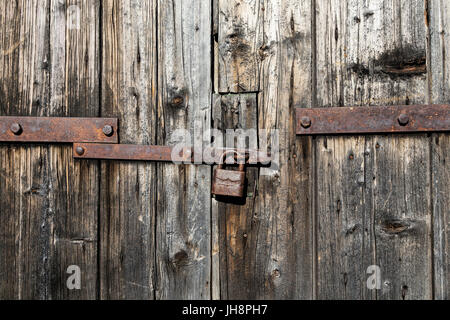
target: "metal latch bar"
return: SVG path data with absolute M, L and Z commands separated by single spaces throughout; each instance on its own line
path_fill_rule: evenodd
M 134 161 L 150 161 L 167 162 L 171 161 L 173 148 L 166 146 L 129 145 L 121 144 L 108 144 L 74 143 L 74 153 L 73 151 L 74 158 L 81 159 L 115 160 Z M 190 152 L 185 152 L 183 160 L 188 162 L 191 158 Z
M 405 106 L 358 107 L 310 108 L 298 108 L 296 112 L 297 126 L 297 135 L 325 135 L 348 134 L 404 133 L 425 132 L 441 132 L 450 131 L 450 105 L 407 105 Z
M 74 143 L 73 150 L 73 156 L 77 159 L 117 160 L 132 161 L 146 161 L 194 163 L 194 154 L 191 147 L 180 148 L 180 152 L 176 152 L 173 156 L 174 148 L 169 146 L 145 145 L 109 144 L 83 143 Z M 245 155 L 247 164 L 271 164 L 271 156 L 265 152 L 254 150 L 249 150 L 213 148 L 206 148 L 205 154 L 212 155 L 214 163 L 219 163 L 221 157 L 226 153 L 232 151 L 237 154 Z
M 42 142 L 51 143 L 97 142 L 100 143 L 118 143 L 118 136 L 117 132 L 118 124 L 118 119 L 100 118 L 57 118 L 35 117 L 0 117 L 0 142 L 23 142 L 38 143 Z

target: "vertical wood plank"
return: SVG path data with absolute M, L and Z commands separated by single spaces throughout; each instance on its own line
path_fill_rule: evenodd
M 325 299 L 427 299 L 431 298 L 432 266 L 430 233 L 431 225 L 429 139 L 424 135 L 405 136 L 339 137 L 318 137 L 316 144 L 317 173 L 318 269 L 318 298 Z M 425 102 L 427 97 L 426 64 L 426 36 L 423 1 L 373 1 L 369 3 L 357 1 L 317 1 L 316 13 L 317 29 L 317 99 L 319 106 L 409 104 Z M 366 270 L 371 265 L 377 265 L 381 267 L 383 285 L 380 291 L 369 290 L 366 285 L 367 277 Z
M 213 203 L 218 207 L 216 216 L 218 229 L 218 238 L 216 242 L 219 254 L 219 276 L 221 295 L 221 299 L 244 299 L 257 298 L 253 295 L 258 291 L 255 287 L 253 270 L 255 263 L 255 257 L 253 253 L 257 247 L 257 225 L 254 218 L 257 189 L 257 181 L 259 172 L 258 168 L 246 168 L 247 183 L 245 199 L 233 201 L 230 199 L 216 198 Z M 217 96 L 217 100 L 214 104 L 213 112 L 214 128 L 224 133 L 224 147 L 238 147 L 235 145 L 231 146 L 225 145 L 226 139 L 225 134 L 227 130 L 247 130 L 254 129 L 257 138 L 257 94 L 252 93 L 248 94 L 233 94 Z M 245 148 L 256 149 L 257 147 L 246 144 Z
M 318 299 L 371 299 L 371 295 L 366 289 L 365 281 L 366 277 L 365 269 L 374 264 L 372 260 L 371 233 L 369 228 L 371 224 L 370 215 L 366 214 L 367 206 L 371 206 L 371 198 L 367 197 L 362 187 L 365 180 L 364 163 L 364 138 L 350 138 L 319 139 L 321 143 L 317 143 L 317 210 L 318 278 Z
M 104 162 L 101 171 L 100 260 L 101 290 L 100 295 L 101 299 L 153 299 L 155 286 L 155 245 L 156 165 L 151 163 L 132 163 Z M 108 0 L 103 2 L 103 63 L 102 86 L 102 116 L 117 116 L 120 120 L 120 130 L 121 144 L 156 144 L 156 74 L 157 58 L 156 41 L 157 1 L 130 1 Z
M 434 134 L 432 138 L 432 146 L 431 150 L 432 164 L 432 193 L 434 240 L 434 298 L 440 300 L 448 300 L 450 296 L 450 196 L 450 134 Z M 430 44 L 430 51 L 429 70 L 431 85 L 431 103 L 450 103 L 450 96 L 448 89 L 450 82 L 450 57 L 447 49 L 450 45 L 450 36 L 447 31 L 450 26 L 450 4 L 442 1 L 430 0 L 428 9 Z
M 231 92 L 255 92 L 259 90 L 259 57 L 258 53 L 261 49 L 263 24 L 261 23 L 262 15 L 261 6 L 264 6 L 264 2 L 259 0 L 248 0 L 244 1 L 236 0 L 218 0 L 218 17 L 219 67 L 219 91 L 224 93 Z
M 49 146 L 50 155 L 48 171 L 50 183 L 49 203 L 50 239 L 53 249 L 50 266 L 52 299 L 97 299 L 97 277 L 99 182 L 99 162 L 90 162 L 74 161 L 71 146 Z M 50 12 L 50 43 L 51 61 L 49 66 L 51 75 L 50 90 L 51 115 L 96 117 L 100 109 L 99 103 L 100 53 L 99 34 L 100 1 L 77 1 L 73 0 L 59 1 L 51 1 Z M 67 269 L 72 265 L 79 266 L 81 274 L 81 290 L 68 290 L 66 282 L 69 276 Z
M 221 248 L 221 257 L 226 257 L 227 264 L 221 263 L 221 285 L 223 298 L 284 299 L 310 299 L 313 293 L 313 249 L 310 178 L 311 160 L 311 138 L 297 139 L 295 132 L 295 107 L 311 107 L 311 44 L 311 1 L 220 1 L 219 54 L 220 92 L 237 92 L 260 91 L 258 98 L 258 129 L 273 130 L 279 130 L 280 142 L 280 160 L 278 172 L 269 172 L 258 177 L 258 189 L 254 196 L 254 204 L 246 208 L 235 209 L 229 208 L 229 214 L 218 218 L 227 220 L 220 223 L 221 241 L 228 245 Z M 243 281 L 250 290 L 242 290 Z M 247 230 L 247 239 L 240 234 Z M 234 267 L 227 271 L 227 265 Z
M 279 172 L 268 172 L 260 177 L 258 182 L 259 190 L 255 216 L 259 224 L 258 241 L 259 246 L 257 250 L 255 267 L 260 290 L 256 295 L 261 298 L 274 299 L 311 299 L 313 292 L 313 220 L 311 205 L 312 140 L 308 138 L 297 138 L 295 131 L 295 107 L 311 107 L 312 59 L 312 17 L 311 0 L 300 1 L 265 1 L 262 15 L 264 23 L 264 41 L 261 48 L 260 81 L 261 92 L 258 101 L 259 129 L 272 130 L 279 130 Z M 278 146 L 269 144 L 274 150 Z
M 17 299 L 92 299 L 96 297 L 97 255 L 97 215 L 98 199 L 97 165 L 80 164 L 72 160 L 71 147 L 29 146 L 6 146 L 1 148 L 0 190 L 8 194 L 0 203 L 2 243 L 0 284 L 2 298 Z M 95 40 L 98 33 L 98 1 L 78 1 L 82 22 L 78 30 L 68 30 L 66 20 L 69 1 L 19 1 L 1 3 L 4 30 L 0 33 L 2 50 L 0 57 L 1 73 L 0 105 L 2 115 L 51 116 L 78 116 L 98 114 L 98 44 Z M 65 284 L 69 275 L 65 272 L 70 265 L 78 265 L 81 270 L 81 290 L 69 291 Z
M 44 299 L 48 297 L 49 285 L 49 275 L 46 270 L 48 266 L 43 259 L 49 255 L 48 240 L 50 235 L 41 231 L 41 226 L 48 227 L 46 219 L 48 204 L 44 197 L 47 193 L 47 173 L 48 151 L 43 147 L 8 146 L 1 146 L 0 190 L 5 196 L 0 198 L 0 233 L 1 237 L 0 264 L 0 298 L 5 299 L 16 299 L 27 298 Z M 5 2 L 0 3 L 0 10 L 4 13 L 0 16 L 1 22 L 0 42 L 1 46 L 0 64 L 1 68 L 0 109 L 2 115 L 20 115 L 48 113 L 49 85 L 49 68 L 43 69 L 44 62 L 48 63 L 49 56 L 48 47 L 40 46 L 36 43 L 48 43 L 48 32 L 49 28 L 47 12 L 49 7 L 49 1 L 40 2 L 36 1 Z M 37 100 L 43 102 L 45 107 L 41 109 L 35 105 Z
M 179 129 L 187 129 L 192 139 L 187 139 L 189 144 L 201 140 L 203 133 L 211 128 L 212 71 L 212 24 L 212 10 L 210 1 L 171 0 L 158 3 L 158 50 L 159 64 L 158 79 L 159 83 L 158 106 L 158 143 L 164 145 L 175 145 L 182 140 L 175 132 Z M 211 299 L 211 166 L 176 166 L 172 164 L 161 164 L 158 170 L 158 207 L 156 239 L 157 249 L 156 259 L 158 285 L 156 293 L 156 299 Z

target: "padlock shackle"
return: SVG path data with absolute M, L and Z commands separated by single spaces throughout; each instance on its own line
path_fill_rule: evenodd
M 237 155 L 235 156 L 239 157 L 241 155 L 235 150 L 230 150 L 225 152 L 224 152 L 220 160 L 219 166 L 218 167 L 219 169 L 223 169 L 227 156 L 232 153 Z M 239 171 L 244 171 L 245 169 L 245 163 L 240 163 L 239 166 Z M 240 160 L 238 159 L 237 159 L 238 161 Z

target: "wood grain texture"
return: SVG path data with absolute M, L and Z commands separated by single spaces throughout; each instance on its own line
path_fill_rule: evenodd
M 311 138 L 297 139 L 295 133 L 295 107 L 311 106 L 311 11 L 311 1 L 220 1 L 219 13 L 220 17 L 219 34 L 219 90 L 230 92 L 261 91 L 258 95 L 258 129 L 279 130 L 280 142 L 280 167 L 278 172 L 266 171 L 258 177 L 254 204 L 238 209 L 228 208 L 226 216 L 219 215 L 221 229 L 221 259 L 226 256 L 227 264 L 221 262 L 221 289 L 223 298 L 292 299 L 311 298 L 313 293 L 313 247 L 310 185 L 311 151 Z M 247 239 L 243 238 L 243 231 L 247 231 Z M 242 291 L 242 282 L 246 288 Z M 229 271 L 227 265 L 232 267 Z
M 434 134 L 432 137 L 431 157 L 432 161 L 432 188 L 433 222 L 434 249 L 433 253 L 434 257 L 434 298 L 440 300 L 446 300 L 450 299 L 450 134 Z M 450 83 L 450 58 L 448 49 L 450 45 L 450 36 L 447 31 L 450 26 L 450 4 L 447 2 L 432 0 L 428 2 L 428 15 L 430 44 L 429 59 L 430 90 L 431 103 L 450 103 L 450 94 L 448 90 Z
M 248 0 L 244 1 L 236 0 L 218 0 L 218 30 L 219 56 L 217 57 L 219 61 L 219 70 L 218 79 L 220 92 L 254 92 L 258 91 L 260 86 L 259 79 L 259 50 L 265 50 L 262 48 L 263 24 L 262 17 L 263 11 L 261 10 L 264 5 L 264 1 L 256 0 Z
M 49 146 L 51 158 L 49 162 L 50 189 L 56 190 L 49 194 L 50 209 L 49 216 L 54 219 L 50 227 L 54 249 L 51 269 L 52 279 L 52 292 L 51 299 L 96 299 L 98 290 L 97 281 L 98 264 L 97 255 L 98 241 L 99 167 L 98 162 L 80 162 L 73 159 L 71 147 Z M 50 88 L 50 103 L 53 115 L 72 117 L 97 117 L 100 109 L 99 102 L 100 54 L 99 31 L 100 1 L 78 1 L 69 0 L 65 1 L 51 1 L 50 14 L 50 73 L 51 77 Z M 79 266 L 81 271 L 81 290 L 68 290 L 66 286 L 67 268 L 72 265 Z M 71 24 L 71 12 L 75 8 L 79 13 L 79 23 Z
M 317 237 L 318 267 L 317 297 L 321 299 L 430 299 L 432 294 L 431 221 L 429 139 L 424 135 L 403 136 L 337 137 L 321 137 L 316 141 L 317 181 Z M 319 107 L 339 106 L 425 103 L 427 98 L 425 9 L 423 1 L 373 1 L 367 4 L 356 1 L 326 1 L 318 0 L 316 10 L 317 99 Z M 381 267 L 383 285 L 380 291 L 371 291 L 366 288 L 367 268 L 371 265 L 377 265 Z
M 100 241 L 100 299 L 153 299 L 155 287 L 155 245 L 156 165 L 152 163 L 135 163 L 103 162 L 101 174 Z M 102 30 L 103 44 L 102 103 L 102 115 L 117 116 L 120 120 L 120 130 L 121 144 L 156 144 L 156 87 L 157 54 L 156 45 L 157 1 L 129 1 L 109 0 L 103 2 L 103 26 Z
M 211 166 L 179 166 L 171 164 L 73 160 L 71 146 L 58 145 L 0 144 L 0 299 L 421 299 L 449 299 L 450 295 L 450 181 L 450 134 L 433 134 L 313 137 L 296 137 L 295 108 L 314 107 L 450 103 L 449 4 L 441 0 L 272 0 L 166 0 L 21 0 L 0 2 L 0 116 L 119 117 L 121 143 L 174 145 L 180 142 L 202 144 L 202 136 L 211 126 L 220 130 L 253 128 L 279 131 L 279 171 L 248 167 L 246 200 L 240 203 L 211 198 Z M 367 289 L 367 268 L 373 264 L 381 267 L 382 285 L 380 291 Z M 81 290 L 68 290 L 66 269 L 73 264 L 81 267 Z M 191 136 L 180 136 L 176 130 L 186 128 Z M 259 135 L 259 148 L 263 148 L 265 136 Z M 79 21 L 73 20 L 72 11 L 80 13 Z
M 313 184 L 311 179 L 312 165 L 312 140 L 308 138 L 297 138 L 295 134 L 295 107 L 311 107 L 312 59 L 312 15 L 311 1 L 265 1 L 263 14 L 264 34 L 263 52 L 261 56 L 260 83 L 261 92 L 258 97 L 258 129 L 279 130 L 279 172 L 267 171 L 260 175 L 258 183 L 259 188 L 256 214 L 259 225 L 256 269 L 261 290 L 256 295 L 261 298 L 282 299 L 311 299 L 313 292 L 313 225 L 311 188 Z
M 171 0 L 159 2 L 158 11 L 158 81 L 160 85 L 158 92 L 158 143 L 162 145 L 174 145 L 180 142 L 191 144 L 198 143 L 202 144 L 202 134 L 211 128 L 212 64 L 212 26 L 211 21 L 212 9 L 210 1 Z M 211 166 L 178 166 L 171 164 L 162 164 L 158 170 L 158 187 L 156 237 L 157 288 L 156 299 L 211 299 Z M 190 138 L 177 134 L 177 129 L 187 129 L 190 133 Z
M 1 172 L 0 183 L 2 192 L 7 192 L 8 196 L 2 198 L 0 208 L 2 223 L 0 294 L 1 298 L 18 299 L 92 299 L 96 298 L 97 250 L 98 164 L 83 164 L 73 161 L 71 147 L 51 146 L 6 146 L 1 148 Z M 0 103 L 2 115 L 46 116 L 92 116 L 98 113 L 99 46 L 96 40 L 99 11 L 99 1 L 81 1 L 77 3 L 84 23 L 78 30 L 67 29 L 67 10 L 71 1 L 18 1 L 2 3 L 2 20 L 0 64 L 2 68 Z M 65 285 L 69 275 L 65 272 L 70 265 L 78 265 L 82 271 L 82 290 L 69 291 Z
M 246 175 L 247 182 L 244 199 L 235 200 L 216 197 L 213 202 L 215 207 L 213 225 L 217 224 L 218 228 L 217 240 L 213 249 L 213 254 L 219 253 L 219 260 L 217 272 L 219 277 L 221 294 L 221 299 L 246 299 L 257 298 L 252 294 L 256 293 L 253 269 L 255 265 L 255 251 L 257 247 L 258 229 L 254 218 L 257 195 L 257 183 L 259 172 L 258 168 L 246 168 Z M 257 95 L 253 93 L 247 94 L 232 94 L 216 96 L 213 108 L 213 118 L 214 128 L 224 133 L 224 147 L 236 147 L 237 145 L 225 145 L 226 139 L 226 130 L 245 130 L 254 129 L 257 137 Z M 250 146 L 247 141 L 245 148 L 256 149 L 259 146 Z M 232 171 L 237 169 L 228 168 Z
M 1 146 L 1 163 L 0 189 L 4 196 L 0 198 L 1 239 L 0 262 L 0 298 L 5 299 L 19 299 L 24 298 L 45 299 L 49 297 L 50 285 L 50 269 L 48 259 L 50 252 L 50 237 L 48 220 L 49 202 L 45 196 L 49 193 L 48 172 L 49 150 L 44 147 L 32 148 L 28 146 L 9 146 Z M 48 35 L 49 25 L 46 13 L 49 7 L 49 1 L 32 1 L 6 2 L 0 4 L 2 13 L 1 18 L 1 53 L 0 58 L 1 72 L 0 105 L 1 115 L 23 115 L 49 113 L 49 90 L 50 76 L 48 70 L 42 68 L 44 62 L 48 63 L 49 56 L 48 47 L 35 46 L 34 41 L 48 44 L 49 40 Z M 36 101 L 44 103 L 45 107 L 36 106 Z

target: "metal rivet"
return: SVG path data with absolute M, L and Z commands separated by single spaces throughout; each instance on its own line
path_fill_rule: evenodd
M 85 149 L 82 147 L 78 147 L 76 148 L 76 152 L 79 156 L 83 156 L 85 152 Z
M 107 137 L 111 137 L 114 133 L 114 130 L 112 126 L 108 125 L 107 125 L 103 127 L 103 132 Z
M 10 128 L 11 132 L 16 135 L 20 135 L 22 132 L 23 131 L 21 125 L 18 123 L 13 123 Z
M 312 124 L 312 122 L 310 118 L 308 117 L 303 117 L 301 120 L 301 126 L 306 129 L 310 128 Z
M 409 121 L 410 121 L 409 116 L 405 114 L 401 114 L 398 119 L 398 121 L 401 126 L 405 126 L 408 125 Z

